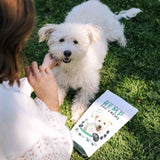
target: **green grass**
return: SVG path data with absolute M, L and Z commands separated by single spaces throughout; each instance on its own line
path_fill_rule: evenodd
M 117 43 L 111 43 L 109 46 L 109 50 L 100 73 L 101 73 L 100 89 L 96 96 L 96 98 L 101 95 L 104 91 L 108 89 L 124 99 L 139 110 L 135 117 L 132 119 L 116 134 L 105 144 L 90 158 L 84 158 L 74 149 L 71 160 L 82 160 L 86 159 L 95 160 L 160 160 L 160 84 L 160 2 L 157 0 L 102 0 L 102 2 L 108 5 L 111 9 L 114 12 L 127 9 L 134 7 L 140 8 L 143 12 L 139 14 L 134 18 L 128 21 L 126 20 L 121 20 L 125 25 L 125 33 L 127 41 L 127 45 L 126 48 L 119 47 Z M 73 6 L 80 4 L 83 0 L 35 0 L 36 10 L 37 10 L 36 23 L 36 27 L 31 37 L 28 41 L 26 47 L 26 54 L 30 63 L 35 60 L 40 64 L 42 63 L 44 55 L 48 52 L 48 48 L 45 41 L 39 45 L 37 32 L 45 23 L 62 23 L 68 11 L 70 11 Z M 69 117 L 66 124 L 70 129 L 74 126 L 70 120 L 71 116 L 70 108 L 75 92 L 70 91 L 61 109 L 61 113 Z

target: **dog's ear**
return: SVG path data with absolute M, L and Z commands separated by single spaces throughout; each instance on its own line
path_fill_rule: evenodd
M 109 125 L 113 125 L 114 124 L 110 121 L 109 120 Z
M 100 27 L 95 25 L 86 25 L 86 26 L 88 33 L 88 34 L 90 41 L 95 43 L 99 40 L 101 31 Z
M 98 114 L 97 116 L 96 114 L 95 119 L 99 118 Z
M 91 116 L 96 119 L 97 118 L 99 117 L 99 113 L 95 112 L 93 112 Z
M 55 31 L 56 30 L 56 26 L 58 25 L 55 24 L 47 24 L 45 25 L 41 28 L 40 29 L 38 32 L 39 38 L 39 42 L 41 42 L 45 40 L 49 40 L 51 33 Z

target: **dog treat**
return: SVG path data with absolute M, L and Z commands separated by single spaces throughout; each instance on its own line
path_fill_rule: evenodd
M 108 89 L 104 94 L 97 99 L 84 114 L 71 130 L 72 137 L 74 144 L 75 149 L 79 151 L 83 156 L 87 156 L 89 157 L 107 141 L 122 127 L 139 111 L 124 100 L 111 92 Z

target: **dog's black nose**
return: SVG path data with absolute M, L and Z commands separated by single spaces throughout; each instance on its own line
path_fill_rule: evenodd
M 103 127 L 100 125 L 97 127 L 100 129 Z
M 72 51 L 66 50 L 64 52 L 65 57 L 70 57 L 72 53 L 70 52 Z

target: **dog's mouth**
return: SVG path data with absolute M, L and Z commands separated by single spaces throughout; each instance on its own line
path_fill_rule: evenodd
M 101 129 L 101 127 L 99 126 L 95 128 L 97 129 L 95 130 L 100 131 Z
M 54 60 L 59 61 L 59 66 L 62 61 L 65 63 L 70 63 L 71 62 L 71 58 L 69 57 L 65 57 L 62 59 L 57 57 L 53 55 L 51 55 L 51 58 L 56 59 Z
M 64 63 L 70 63 L 71 61 L 71 59 L 67 57 L 66 56 L 63 60 Z

